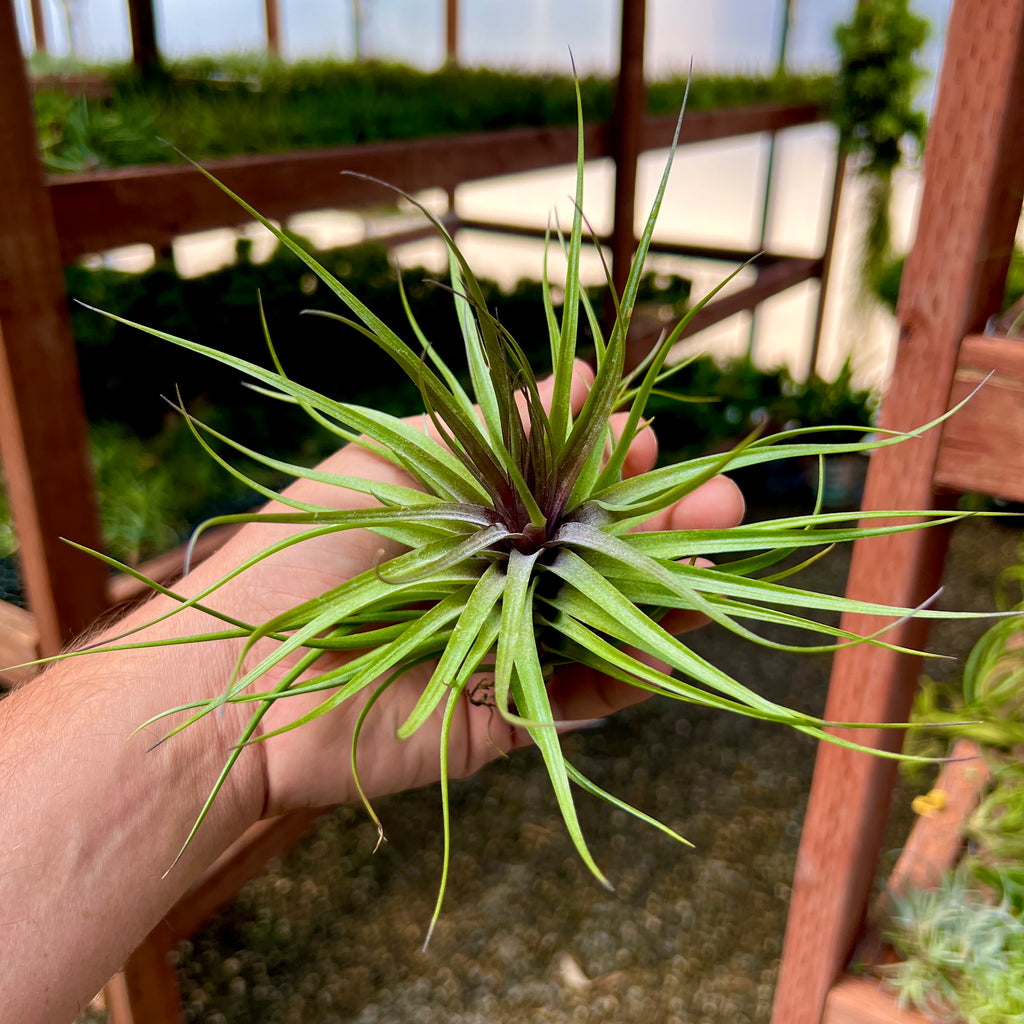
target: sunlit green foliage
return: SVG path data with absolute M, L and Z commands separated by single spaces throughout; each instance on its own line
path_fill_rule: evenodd
M 36 106 L 43 157 L 50 171 L 59 172 L 175 160 L 173 150 L 157 141 L 164 138 L 196 159 L 500 129 L 514 127 L 574 124 L 576 111 L 574 83 L 569 76 L 454 67 L 428 72 L 397 64 L 308 61 L 293 64 L 267 59 L 225 57 L 177 62 L 160 75 L 139 78 L 129 69 L 113 69 L 109 97 L 75 98 L 53 90 L 36 93 Z M 825 103 L 831 79 L 820 76 L 706 76 L 693 81 L 690 98 L 694 107 L 711 108 L 772 101 Z M 613 109 L 614 79 L 590 75 L 579 82 L 589 118 L 607 120 Z M 670 78 L 650 83 L 647 107 L 651 113 L 675 113 L 685 80 Z

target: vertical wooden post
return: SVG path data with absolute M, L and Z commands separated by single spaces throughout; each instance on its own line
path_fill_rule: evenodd
M 622 294 L 636 246 L 634 226 L 637 166 L 641 145 L 642 123 L 645 111 L 644 62 L 645 0 L 622 0 L 619 73 L 616 88 L 615 108 L 610 129 L 610 149 L 615 165 L 615 176 L 611 246 L 613 282 L 617 293 Z M 645 353 L 627 354 L 627 363 L 635 364 Z
M 900 339 L 893 379 L 882 409 L 882 427 L 897 430 L 913 429 L 946 410 L 961 340 L 999 309 L 1024 187 L 1024 0 L 993 0 L 983 5 L 956 0 L 950 19 L 936 105 L 929 130 L 924 166 L 924 187 L 916 243 L 906 263 L 898 308 Z M 815 1024 L 820 1021 L 827 993 L 846 964 L 863 917 L 878 858 L 894 777 L 894 763 L 821 743 L 801 842 L 773 1018 L 774 1024 Z M 856 543 L 846 592 L 852 598 L 916 607 L 935 591 L 944 558 L 947 534 L 931 529 Z M 919 660 L 867 645 L 847 646 L 836 654 L 825 717 L 835 721 L 904 721 L 908 713 L 919 674 Z M 874 454 L 865 492 L 864 509 L 923 509 L 936 506 L 932 481 L 941 438 L 935 431 Z M 920 647 L 928 630 L 919 618 L 885 637 L 890 643 Z M 889 749 L 900 742 L 899 732 L 856 730 L 852 739 Z M 860 633 L 877 627 L 877 621 L 845 615 L 842 627 Z
M 153 0 L 128 0 L 133 63 L 137 71 L 145 73 L 159 66 L 160 58 L 157 44 Z
M 84 628 L 104 609 L 105 570 L 101 563 L 75 551 L 59 539 L 63 536 L 97 548 L 100 544 L 76 358 L 68 318 L 54 219 L 39 160 L 28 87 L 11 1 L 0 2 L 0 189 L 5 201 L 0 206 L 0 450 L 20 547 L 22 574 L 44 653 L 54 653 L 77 632 Z
M 459 62 L 458 50 L 459 46 L 459 13 L 458 0 L 445 0 L 446 59 L 446 64 L 450 66 L 458 66 Z
M 280 28 L 280 13 L 278 0 L 264 0 L 265 17 L 268 53 L 274 57 L 280 56 L 281 45 Z
M 44 54 L 48 53 L 48 45 L 45 19 L 42 7 L 42 0 L 31 0 L 30 5 L 33 33 L 34 47 L 37 52 Z
M 829 279 L 834 255 L 836 234 L 847 160 L 845 153 L 837 149 L 831 200 L 821 267 L 815 321 L 807 363 L 807 378 L 813 375 L 817 369 Z
M 761 217 L 758 236 L 755 249 L 762 252 L 765 248 L 772 214 L 778 131 L 769 132 L 767 155 L 764 178 L 764 188 Z M 792 0 L 782 0 L 778 47 L 776 53 L 775 72 L 776 76 L 784 76 L 789 34 L 792 18 Z M 755 304 L 751 310 L 747 349 L 747 359 L 752 362 L 759 331 L 759 305 Z

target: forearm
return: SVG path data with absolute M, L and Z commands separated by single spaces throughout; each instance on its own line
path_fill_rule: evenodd
M 150 716 L 223 684 L 226 658 L 191 646 L 83 656 L 54 666 L 0 703 L 0 940 L 5 951 L 0 961 L 0 1005 L 5 1019 L 67 1024 L 83 999 L 97 991 L 204 868 L 259 815 L 262 808 L 257 758 L 248 754 L 180 861 L 170 870 L 225 760 L 231 734 L 215 714 L 152 750 L 166 726 L 157 725 L 131 735 Z

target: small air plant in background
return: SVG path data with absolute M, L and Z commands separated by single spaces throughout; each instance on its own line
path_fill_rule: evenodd
M 887 936 L 904 959 L 886 968 L 885 976 L 895 991 L 900 1007 L 912 1006 L 938 1021 L 961 1021 L 965 1024 L 1010 1024 L 1024 1016 L 1024 990 L 1020 984 L 1024 965 L 1024 922 L 1006 899 L 998 905 L 989 900 L 968 867 L 944 875 L 937 889 L 916 890 L 894 897 L 894 908 Z
M 447 736 L 455 710 L 486 673 L 497 714 L 529 731 L 541 753 L 574 847 L 596 877 L 608 885 L 589 851 L 577 819 L 572 786 L 626 808 L 567 763 L 548 696 L 547 681 L 559 664 L 578 663 L 662 696 L 788 726 L 808 736 L 854 747 L 830 722 L 778 705 L 704 660 L 660 624 L 670 609 L 693 609 L 739 638 L 779 651 L 829 651 L 848 643 L 884 643 L 883 631 L 915 610 L 860 603 L 787 585 L 782 581 L 831 544 L 923 525 L 909 513 L 887 513 L 884 526 L 858 514 L 819 512 L 725 529 L 630 532 L 724 470 L 789 458 L 867 451 L 908 437 L 851 430 L 849 443 L 815 443 L 814 428 L 746 440 L 732 450 L 624 478 L 623 467 L 629 445 L 646 428 L 645 403 L 672 378 L 668 357 L 689 319 L 714 293 L 705 297 L 632 372 L 624 369 L 627 331 L 672 161 L 670 155 L 607 335 L 579 280 L 584 231 L 582 110 L 573 216 L 567 235 L 552 231 L 548 246 L 559 246 L 568 261 L 560 316 L 545 274 L 543 331 L 549 336 L 554 389 L 549 405 L 542 404 L 535 369 L 483 301 L 475 275 L 446 229 L 426 212 L 448 249 L 454 317 L 465 343 L 469 386 L 439 358 L 405 302 L 413 345 L 407 344 L 287 235 L 235 196 L 242 206 L 303 260 L 353 315 L 337 319 L 386 351 L 418 387 L 437 440 L 399 418 L 334 400 L 287 377 L 267 336 L 273 371 L 145 326 L 140 329 L 235 368 L 269 396 L 297 404 L 348 443 L 361 445 L 413 477 L 416 488 L 342 477 L 326 481 L 374 497 L 380 506 L 351 512 L 311 506 L 275 496 L 215 453 L 206 436 L 298 478 L 325 479 L 321 473 L 269 459 L 189 419 L 210 454 L 261 494 L 294 505 L 294 513 L 223 516 L 204 525 L 268 521 L 295 525 L 294 544 L 339 531 L 367 528 L 406 547 L 403 552 L 276 619 L 247 627 L 246 649 L 268 637 L 277 647 L 252 671 L 239 670 L 207 702 L 166 712 L 186 716 L 170 736 L 230 701 L 253 707 L 252 717 L 210 795 L 211 802 L 272 703 L 295 693 L 321 692 L 324 700 L 303 722 L 369 692 L 360 726 L 383 692 L 409 668 L 432 662 L 436 665 L 398 736 L 406 739 L 438 712 L 444 723 L 439 753 L 446 848 L 435 922 L 448 873 Z M 595 342 L 595 378 L 581 409 L 569 402 L 581 323 L 588 324 Z M 814 614 L 847 609 L 881 616 L 887 625 L 866 639 L 815 620 Z M 807 631 L 817 642 L 807 645 L 785 643 L 758 635 L 763 625 Z M 261 676 L 279 664 L 285 673 L 273 689 L 261 689 Z M 341 665 L 321 658 L 339 649 L 359 652 Z M 222 631 L 205 634 L 196 641 L 239 635 L 234 620 Z M 198 607 L 226 578 L 181 605 Z M 929 523 L 949 522 L 951 514 L 913 513 Z M 613 413 L 625 414 L 623 427 L 613 436 L 608 422 Z M 651 667 L 634 651 L 647 652 L 672 670 Z M 642 811 L 626 809 L 680 839 Z M 372 620 L 372 647 L 361 634 Z M 698 563 L 713 554 L 719 565 Z

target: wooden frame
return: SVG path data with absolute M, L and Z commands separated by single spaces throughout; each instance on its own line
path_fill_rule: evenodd
M 15 71 L 0 87 L 0 194 L 6 197 L 0 215 L 0 448 L 12 511 L 18 528 L 25 584 L 31 601 L 43 653 L 52 654 L 103 611 L 105 568 L 60 542 L 60 536 L 73 536 L 95 547 L 99 539 L 76 358 L 69 326 L 54 218 L 37 153 L 36 132 L 11 4 L 0 4 L 0 68 Z
M 952 11 L 924 164 L 924 188 L 916 242 L 906 263 L 898 308 L 900 341 L 893 378 L 880 415 L 882 427 L 909 431 L 941 414 L 991 372 L 995 376 L 944 429 L 875 453 L 870 463 L 864 509 L 948 507 L 952 491 L 979 490 L 1024 501 L 1024 365 L 1019 342 L 979 337 L 989 315 L 999 310 L 1024 187 L 1024 0 L 956 1 Z M 879 852 L 893 781 L 894 763 L 822 744 L 819 751 L 799 853 L 773 1019 L 776 1024 L 813 1024 L 896 1019 L 864 1006 L 857 1016 L 848 1012 L 861 986 L 847 979 L 832 990 L 845 967 L 862 921 Z M 946 531 L 927 529 L 855 544 L 846 594 L 857 599 L 916 607 L 937 590 L 948 538 Z M 919 659 L 860 644 L 843 649 L 836 655 L 824 717 L 836 721 L 905 721 L 919 675 Z M 926 640 L 926 623 L 916 619 L 889 636 L 894 643 L 920 648 Z M 899 739 L 893 732 L 856 730 L 855 739 L 888 749 Z M 862 633 L 871 628 L 863 617 L 845 616 L 841 626 Z

